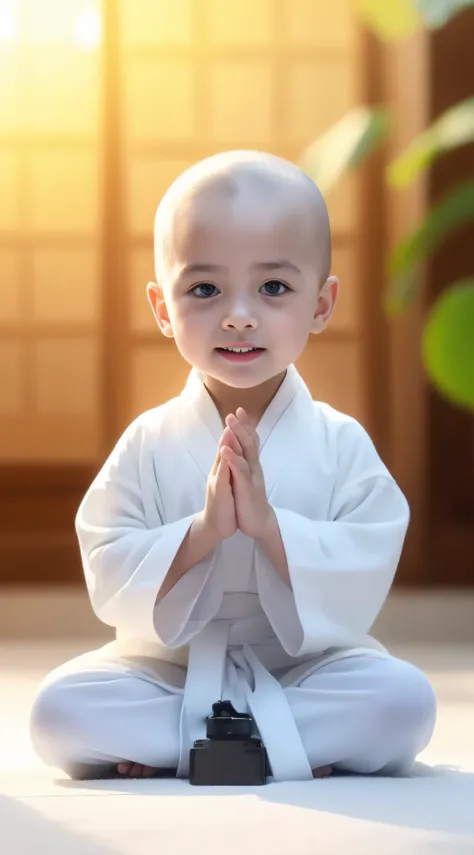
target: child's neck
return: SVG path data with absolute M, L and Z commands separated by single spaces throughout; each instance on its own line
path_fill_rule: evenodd
M 239 388 L 227 386 L 214 378 L 206 375 L 205 380 L 205 385 L 220 415 L 222 422 L 229 413 L 234 413 L 238 407 L 243 407 L 254 426 L 258 425 L 266 409 L 278 390 L 286 375 L 286 370 L 257 386 L 249 388 Z

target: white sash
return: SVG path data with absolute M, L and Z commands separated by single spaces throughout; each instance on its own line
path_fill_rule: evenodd
M 227 653 L 235 673 L 235 677 L 243 687 L 249 707 L 267 752 L 273 775 L 273 781 L 294 780 L 313 780 L 312 771 L 283 688 L 278 681 L 266 669 L 249 646 L 253 641 L 248 635 L 248 624 L 242 638 L 242 648 L 228 650 L 229 631 L 235 643 L 238 624 L 229 620 L 213 620 L 190 642 L 188 670 L 184 693 L 180 724 L 180 754 L 177 777 L 189 777 L 189 752 L 195 740 L 206 738 L 206 717 L 212 714 L 212 704 L 221 699 Z M 236 668 L 245 663 L 252 670 L 255 688 L 253 692 L 242 671 Z

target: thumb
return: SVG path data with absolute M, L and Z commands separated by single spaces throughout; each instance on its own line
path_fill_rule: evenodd
M 221 456 L 221 450 L 224 440 L 224 436 L 222 436 L 219 442 L 217 449 L 216 456 L 211 472 L 212 475 L 216 475 L 218 470 L 219 465 L 222 459 Z
M 217 468 L 216 487 L 228 485 L 230 484 L 230 469 L 228 464 L 224 457 L 220 457 L 220 459 Z

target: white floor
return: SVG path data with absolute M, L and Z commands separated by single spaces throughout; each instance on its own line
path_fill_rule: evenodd
M 71 782 L 57 771 L 43 768 L 30 749 L 27 730 L 28 710 L 37 683 L 50 668 L 95 644 L 91 641 L 0 644 L 0 853 L 10 855 L 166 855 L 213 853 L 217 848 L 229 855 L 245 852 L 309 855 L 331 855 L 339 850 L 356 855 L 443 855 L 474 854 L 474 648 L 470 646 L 392 647 L 392 651 L 425 669 L 435 685 L 439 702 L 438 722 L 433 742 L 422 756 L 412 779 L 337 778 L 307 783 L 270 784 L 254 788 L 197 788 L 177 780 Z

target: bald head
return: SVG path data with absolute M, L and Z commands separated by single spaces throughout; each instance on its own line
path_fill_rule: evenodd
M 265 208 L 273 212 L 275 216 L 284 214 L 291 220 L 301 220 L 318 262 L 321 284 L 327 280 L 331 267 L 331 242 L 329 218 L 325 202 L 317 186 L 300 168 L 288 161 L 270 154 L 250 151 L 235 151 L 222 153 L 203 160 L 182 173 L 165 194 L 157 210 L 155 220 L 155 259 L 157 282 L 162 282 L 169 267 L 173 262 L 173 247 L 176 230 L 195 216 L 199 206 L 212 206 L 225 201 L 236 206 L 242 201 L 256 212 Z

